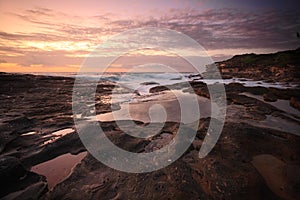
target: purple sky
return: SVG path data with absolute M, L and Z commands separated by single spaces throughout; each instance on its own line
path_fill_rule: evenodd
M 19 72 L 28 71 L 76 71 L 89 52 L 102 42 L 113 35 L 133 28 L 148 27 L 161 27 L 179 31 L 191 37 L 204 47 L 212 58 L 216 61 L 228 58 L 236 54 L 251 53 L 266 53 L 298 48 L 300 43 L 295 34 L 300 31 L 300 22 L 299 7 L 297 1 L 261 0 L 248 1 L 234 0 L 192 0 L 188 1 L 172 0 L 158 0 L 146 1 L 136 0 L 104 1 L 100 0 L 86 1 L 72 0 L 74 1 L 54 0 L 50 1 L 32 0 L 21 1 L 13 0 L 2 0 L 0 4 L 0 71 L 14 71 Z

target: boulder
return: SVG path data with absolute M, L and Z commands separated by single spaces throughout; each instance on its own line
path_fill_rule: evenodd
M 9 183 L 13 183 L 26 174 L 26 171 L 21 164 L 18 159 L 13 157 L 7 156 L 0 158 L 0 184 L 1 186 L 5 185 Z
M 44 193 L 48 191 L 46 179 L 45 177 L 32 172 L 30 172 L 25 169 L 17 158 L 8 156 L 0 157 L 0 188 L 1 186 L 0 195 L 0 199 L 39 199 Z

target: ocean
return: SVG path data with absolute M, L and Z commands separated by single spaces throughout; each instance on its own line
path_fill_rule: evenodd
M 221 83 L 225 84 L 234 83 L 240 83 L 247 87 L 257 87 L 257 86 L 270 88 L 271 87 L 281 89 L 293 88 L 298 87 L 298 84 L 292 83 L 283 83 L 279 82 L 269 83 L 265 82 L 262 80 L 254 80 L 242 78 L 220 79 L 202 79 L 194 73 L 189 72 L 181 73 L 150 73 L 152 72 L 144 73 L 105 73 L 101 75 L 94 73 L 85 73 L 79 75 L 73 72 L 56 72 L 58 73 L 50 72 L 37 72 L 31 74 L 40 75 L 55 76 L 72 77 L 76 78 L 77 77 L 89 79 L 96 79 L 113 82 L 124 85 L 126 87 L 137 91 L 141 95 L 148 95 L 150 88 L 160 85 L 170 85 L 182 82 L 192 81 L 196 81 L 203 82 L 207 84 Z

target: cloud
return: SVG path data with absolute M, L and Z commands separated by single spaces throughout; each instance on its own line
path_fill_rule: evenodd
M 35 9 L 29 9 L 25 11 L 28 13 L 30 13 L 36 16 L 53 16 L 53 13 L 54 11 L 50 9 L 41 7 L 39 7 Z
M 105 15 L 95 16 L 88 19 L 78 16 L 73 16 L 45 9 L 40 8 L 40 10 L 29 10 L 22 16 L 24 20 L 28 20 L 36 24 L 47 25 L 49 29 L 54 29 L 58 34 L 33 33 L 31 36 L 27 35 L 6 35 L 7 38 L 16 39 L 20 38 L 32 40 L 64 41 L 67 40 L 79 41 L 86 40 L 100 44 L 99 36 L 108 35 L 112 35 L 129 29 L 143 27 L 159 27 L 173 29 L 184 33 L 196 40 L 209 49 L 236 48 L 278 48 L 283 49 L 295 47 L 296 37 L 294 37 L 295 33 L 300 29 L 300 18 L 297 13 L 289 10 L 250 11 L 246 11 L 235 9 L 214 9 L 201 12 L 188 9 L 182 10 L 171 10 L 163 16 L 159 18 L 152 17 L 147 19 L 140 18 L 124 19 L 115 19 Z M 64 21 L 79 21 L 83 23 L 64 23 Z M 67 19 L 59 23 L 57 22 L 62 16 Z M 92 22 L 93 19 L 95 26 L 90 26 L 87 22 Z
M 263 11 L 249 12 L 233 9 L 221 9 L 219 10 L 211 10 L 201 13 L 185 13 L 175 14 L 161 22 L 169 28 L 181 31 L 199 42 L 209 49 L 245 48 L 272 48 L 277 49 L 295 48 L 296 37 L 293 37 L 296 31 L 300 29 L 300 18 L 297 13 L 289 11 L 282 11 L 274 10 L 262 12 Z
M 0 31 L 0 54 L 3 59 L 13 63 L 18 63 L 25 66 L 36 65 L 50 66 L 79 65 L 85 55 L 106 39 L 117 33 L 135 28 L 146 27 L 156 27 L 172 29 L 184 33 L 197 41 L 208 50 L 221 50 L 211 56 L 217 59 L 228 58 L 230 55 L 226 53 L 226 49 L 236 49 L 236 53 L 241 49 L 250 51 L 258 49 L 270 49 L 274 50 L 293 49 L 299 47 L 299 42 L 296 37 L 296 32 L 300 30 L 300 17 L 296 11 L 290 10 L 260 10 L 256 11 L 252 10 L 226 9 L 214 9 L 203 11 L 199 11 L 188 9 L 183 9 L 179 10 L 173 9 L 168 11 L 162 16 L 157 16 L 122 19 L 112 14 L 103 14 L 92 16 L 78 16 L 68 14 L 45 8 L 37 8 L 26 10 L 20 14 L 14 14 L 18 17 L 31 25 L 26 31 L 12 32 Z M 179 48 L 188 48 L 186 43 L 179 41 L 171 41 L 170 46 L 176 46 Z M 150 38 L 139 38 L 144 41 Z M 111 52 L 118 49 L 111 48 Z M 27 31 L 32 27 L 32 32 Z M 151 33 L 147 36 L 150 37 Z
M 71 39 L 67 36 L 56 34 L 38 33 L 24 33 L 20 32 L 16 33 L 9 33 L 0 31 L 0 39 L 2 40 L 21 41 L 67 41 Z
M 2 59 L 0 59 L 0 63 L 7 63 L 7 61 Z

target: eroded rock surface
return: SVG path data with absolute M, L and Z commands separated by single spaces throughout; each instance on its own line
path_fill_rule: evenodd
M 99 162 L 89 155 L 76 167 L 72 175 L 63 182 L 57 185 L 54 189 L 45 196 L 46 199 L 78 199 L 82 198 L 89 199 L 128 199 L 138 199 L 142 198 L 147 199 L 154 199 L 158 198 L 167 199 L 240 199 L 280 199 L 265 180 L 263 174 L 253 166 L 252 162 L 258 156 L 265 154 L 271 154 L 283 163 L 298 163 L 300 152 L 298 146 L 300 140 L 298 136 L 288 134 L 268 129 L 259 128 L 245 124 L 231 123 L 226 123 L 224 130 L 217 144 L 211 153 L 203 159 L 199 159 L 198 154 L 198 149 L 191 146 L 188 150 L 181 158 L 165 168 L 154 172 L 141 174 L 132 174 L 118 171 L 110 168 Z M 140 140 L 129 140 L 117 131 L 110 130 L 108 134 L 114 137 L 113 141 L 118 141 L 115 143 L 126 150 L 143 152 L 147 151 L 149 147 L 155 147 L 160 148 L 161 144 L 165 144 L 172 139 L 176 131 L 176 123 L 169 123 L 160 133 L 149 141 L 143 142 Z M 205 136 L 210 119 L 206 118 L 200 123 L 196 141 L 202 141 Z M 297 187 L 295 183 L 290 183 L 290 187 Z M 296 195 L 297 191 L 294 190 L 292 195 Z M 278 179 L 274 177 L 275 180 L 280 181 L 280 176 Z
M 280 100 L 289 101 L 294 98 L 299 98 L 299 89 L 281 89 L 258 87 L 246 87 L 241 84 L 233 83 L 225 86 L 227 94 L 227 111 L 226 122 L 220 138 L 211 152 L 204 159 L 199 159 L 198 153 L 206 135 L 210 120 L 215 120 L 207 117 L 201 118 L 196 137 L 186 152 L 176 161 L 167 167 L 151 173 L 136 174 L 121 172 L 110 168 L 101 163 L 88 153 L 65 180 L 55 186 L 52 191 L 47 191 L 47 181 L 45 177 L 29 171 L 31 167 L 67 153 L 77 154 L 86 150 L 74 128 L 71 99 L 74 79 L 68 78 L 25 75 L 0 74 L 1 87 L 0 98 L 1 103 L 0 130 L 0 173 L 1 189 L 0 198 L 10 199 L 140 199 L 294 199 L 299 195 L 299 181 L 300 151 L 299 147 L 300 141 L 298 131 L 300 117 L 297 112 L 290 113 L 273 104 Z M 158 123 L 163 129 L 156 135 L 146 139 L 130 137 L 120 129 L 115 122 L 100 122 L 101 126 L 110 140 L 120 148 L 137 153 L 154 151 L 166 145 L 173 139 L 177 132 L 180 124 L 176 122 L 168 122 L 163 125 Z M 119 109 L 121 105 L 115 104 L 112 109 L 109 99 L 111 92 L 117 86 L 113 83 L 100 83 L 95 97 L 97 114 L 110 112 L 114 109 Z M 181 89 L 185 92 L 194 92 L 198 95 L 206 98 L 210 98 L 206 84 L 198 82 L 180 83 L 168 86 L 154 86 L 150 91 L 154 93 L 175 89 Z M 279 166 L 278 176 L 269 177 L 268 172 L 273 170 L 274 166 Z M 92 113 L 82 113 L 82 120 L 89 119 Z M 145 127 L 148 125 L 140 121 L 134 121 L 138 126 Z M 268 155 L 268 166 L 260 161 Z M 284 186 L 282 190 L 276 186 L 274 182 Z M 193 91 L 186 89 L 189 83 L 192 87 Z M 125 128 L 127 121 L 122 121 Z M 275 118 L 279 123 L 273 123 Z

